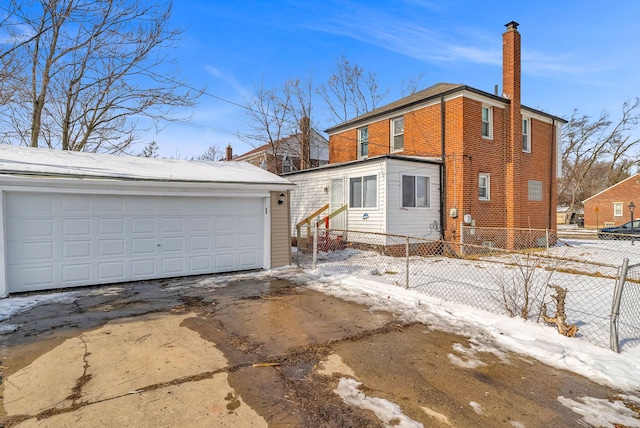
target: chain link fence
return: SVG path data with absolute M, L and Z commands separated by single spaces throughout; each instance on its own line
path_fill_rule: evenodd
M 519 231 L 475 229 L 457 243 L 378 233 L 320 228 L 298 240 L 297 262 L 300 266 L 319 269 L 330 274 L 343 274 L 415 290 L 432 297 L 478 308 L 498 314 L 521 317 L 536 322 L 555 321 L 554 327 L 563 326 L 576 329 L 575 336 L 604 347 L 611 346 L 612 305 L 616 281 L 622 258 L 629 255 L 639 262 L 637 247 L 632 245 L 632 241 L 563 240 L 548 231 L 528 229 Z M 640 344 L 640 318 L 638 312 L 640 301 L 640 281 L 632 280 L 639 272 L 630 270 L 627 290 L 623 295 L 619 319 L 619 342 L 625 347 Z M 566 296 L 560 300 L 556 299 L 559 290 L 566 290 Z

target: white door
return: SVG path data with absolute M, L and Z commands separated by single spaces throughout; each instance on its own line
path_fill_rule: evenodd
M 264 267 L 264 214 L 262 198 L 214 198 L 28 193 L 7 192 L 5 200 L 7 271 L 8 291 L 13 292 L 129 281 L 260 268 Z
M 337 179 L 331 179 L 330 187 L 331 191 L 329 212 L 332 213 L 344 206 L 345 202 L 344 180 L 342 177 Z M 342 212 L 334 217 L 330 221 L 330 228 L 346 230 L 346 212 Z

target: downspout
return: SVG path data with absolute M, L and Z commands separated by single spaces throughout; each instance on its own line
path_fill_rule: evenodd
M 445 114 L 444 95 L 441 95 L 440 99 L 441 111 L 441 156 L 442 162 L 440 168 L 440 222 L 441 226 L 440 235 L 440 240 L 445 240 L 445 231 L 446 227 L 445 218 L 445 204 L 446 200 L 445 196 L 446 190 L 446 184 L 445 139 Z
M 556 167 L 556 162 L 554 154 L 556 154 L 556 146 L 557 144 L 556 139 L 555 118 L 552 118 L 552 127 L 551 131 L 552 135 L 551 141 L 550 156 L 551 167 L 550 171 L 552 180 L 550 180 L 549 197 L 549 209 L 548 228 L 551 229 L 552 221 L 552 216 L 554 215 L 555 209 L 552 204 L 553 200 L 553 187 L 552 185 L 554 181 L 558 182 L 556 176 L 556 180 L 553 179 L 557 172 Z

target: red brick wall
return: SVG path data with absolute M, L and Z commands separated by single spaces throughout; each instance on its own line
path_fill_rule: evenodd
M 511 210 L 518 214 L 511 227 L 556 228 L 555 161 L 551 159 L 552 147 L 555 151 L 553 125 L 532 118 L 531 125 L 532 153 L 522 153 L 520 135 L 513 150 L 509 146 L 508 108 L 493 107 L 493 139 L 482 138 L 482 102 L 466 97 L 457 97 L 445 102 L 446 150 L 445 161 L 447 178 L 445 199 L 446 239 L 459 240 L 459 225 L 465 214 L 470 214 L 478 227 L 508 227 L 507 211 L 510 204 L 518 205 Z M 437 104 L 405 114 L 405 150 L 400 155 L 441 157 L 441 104 Z M 355 160 L 357 155 L 357 131 L 353 129 L 330 136 L 330 163 Z M 390 119 L 385 119 L 369 124 L 369 157 L 390 153 Z M 490 174 L 490 201 L 480 201 L 478 195 L 478 176 L 481 172 Z M 543 182 L 543 201 L 528 201 L 528 179 Z M 508 186 L 507 161 L 516 160 L 514 166 L 519 182 Z M 458 217 L 454 219 L 449 216 L 450 208 L 458 208 Z
M 612 222 L 616 226 L 621 225 L 631 220 L 631 215 L 628 206 L 632 201 L 636 207 L 634 214 L 634 218 L 640 218 L 640 173 L 618 184 L 585 201 L 584 208 L 584 224 L 585 228 L 603 228 L 605 222 Z M 622 202 L 622 216 L 614 216 L 614 203 Z M 596 214 L 596 208 L 598 208 L 598 212 Z

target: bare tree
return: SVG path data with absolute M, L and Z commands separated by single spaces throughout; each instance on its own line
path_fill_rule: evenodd
M 265 160 L 269 171 L 276 174 L 282 172 L 283 157 L 288 149 L 281 143 L 283 139 L 295 130 L 297 126 L 291 118 L 292 98 L 290 85 L 284 85 L 283 89 L 273 88 L 265 88 L 263 80 L 259 85 L 253 84 L 254 92 L 252 98 L 246 101 L 246 110 L 250 125 L 255 135 L 251 139 L 243 138 L 244 141 L 256 147 L 268 144 L 269 148 L 267 153 L 270 158 Z
M 388 89 L 380 92 L 376 75 L 366 71 L 358 65 L 352 65 L 343 55 L 337 65 L 336 71 L 332 74 L 326 84 L 321 85 L 317 90 L 318 94 L 322 97 L 330 114 L 330 119 L 336 124 L 344 122 L 351 118 L 361 115 L 377 108 L 379 104 L 389 93 Z
M 164 52 L 177 40 L 182 30 L 170 28 L 171 4 L 139 0 L 49 0 L 29 1 L 11 0 L 5 9 L 13 12 L 9 22 L 5 21 L 2 29 L 13 43 L 3 52 L 27 65 L 16 73 L 6 74 L 4 61 L 1 76 L 7 85 L 21 88 L 2 108 L 0 116 L 4 119 L 0 131 L 2 142 L 78 151 L 124 153 L 137 140 L 138 120 L 144 118 L 157 126 L 171 118 L 174 112 L 193 106 L 201 92 L 189 89 L 178 81 L 178 70 Z
M 157 158 L 159 157 L 158 150 L 159 152 L 159 147 L 157 143 L 154 140 L 147 144 L 147 145 L 138 155 L 138 157 Z
M 216 146 L 212 145 L 202 154 L 196 157 L 192 157 L 191 160 L 195 160 L 211 162 L 221 160 L 224 156 L 224 151 Z
M 560 202 L 566 204 L 572 209 L 580 204 L 582 200 L 630 176 L 632 172 L 640 166 L 638 151 L 640 140 L 634 133 L 640 121 L 640 98 L 623 103 L 621 116 L 616 120 L 612 120 L 608 112 L 603 111 L 597 119 L 581 114 L 576 109 L 563 129 L 563 144 L 562 161 L 563 175 L 558 181 L 558 197 Z

